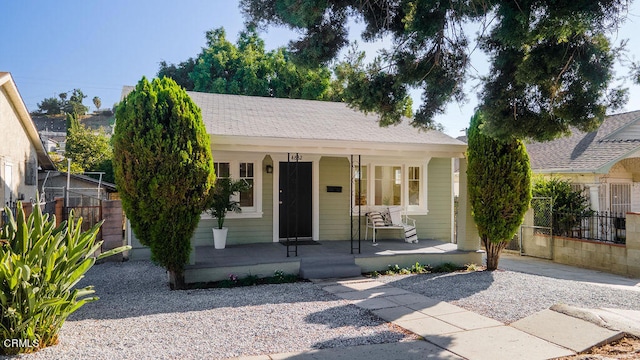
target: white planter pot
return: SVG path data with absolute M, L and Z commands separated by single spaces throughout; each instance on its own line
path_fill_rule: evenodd
M 224 249 L 226 245 L 226 240 L 227 236 L 228 228 L 224 227 L 222 229 L 214 228 L 212 229 L 213 233 L 214 243 L 214 248 L 217 249 Z

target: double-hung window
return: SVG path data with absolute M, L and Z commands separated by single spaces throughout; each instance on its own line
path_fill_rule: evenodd
M 366 205 L 374 207 L 395 206 L 401 206 L 412 212 L 422 213 L 427 211 L 426 200 L 426 185 L 424 173 L 425 166 L 414 164 L 368 164 L 355 168 L 353 177 L 355 182 L 354 186 L 355 192 L 353 200 L 353 205 Z
M 256 161 L 221 161 L 219 162 L 214 162 L 214 167 L 217 179 L 224 178 L 231 178 L 234 180 L 241 180 L 249 185 L 248 189 L 233 195 L 234 200 L 238 201 L 242 210 L 242 213 L 227 213 L 228 218 L 241 217 L 259 217 L 262 215 L 261 210 L 261 205 L 259 201 L 261 191 L 260 182 L 257 178 L 260 174 L 255 170 L 260 169 Z

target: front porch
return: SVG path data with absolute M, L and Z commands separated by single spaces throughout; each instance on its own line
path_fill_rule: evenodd
M 231 273 L 240 277 L 251 275 L 262 277 L 272 276 L 278 270 L 288 274 L 299 274 L 301 260 L 326 261 L 326 266 L 331 268 L 333 260 L 351 257 L 363 272 L 384 271 L 388 266 L 397 264 L 401 267 L 408 267 L 417 262 L 421 264 L 435 266 L 448 262 L 460 265 L 471 263 L 482 264 L 482 251 L 461 251 L 456 244 L 432 240 L 422 240 L 417 244 L 406 243 L 400 240 L 378 240 L 378 246 L 373 246 L 370 241 L 362 241 L 360 254 L 356 250 L 352 256 L 350 249 L 352 243 L 348 240 L 342 241 L 318 241 L 319 245 L 298 245 L 298 256 L 287 257 L 287 247 L 279 243 L 264 243 L 229 245 L 224 249 L 217 250 L 212 246 L 195 246 L 195 264 L 189 265 L 185 268 L 185 279 L 186 283 L 208 282 L 228 279 Z

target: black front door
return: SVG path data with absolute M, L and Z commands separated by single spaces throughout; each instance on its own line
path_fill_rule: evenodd
M 292 238 L 312 238 L 312 162 L 280 162 L 279 169 L 279 235 L 281 239 Z

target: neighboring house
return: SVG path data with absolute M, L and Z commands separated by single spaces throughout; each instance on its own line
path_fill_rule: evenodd
M 297 219 L 298 223 L 290 226 L 298 231 L 288 235 L 317 240 L 347 240 L 351 238 L 351 215 L 400 204 L 416 220 L 419 238 L 452 242 L 454 237 L 453 198 L 453 159 L 465 157 L 466 144 L 437 131 L 420 131 L 405 122 L 396 126 L 380 127 L 376 117 L 351 109 L 344 103 L 188 92 L 193 101 L 201 108 L 204 122 L 211 138 L 212 150 L 217 176 L 230 176 L 235 179 L 243 179 L 253 185 L 250 191 L 239 194 L 242 213 L 229 213 L 225 225 L 229 227 L 227 245 L 279 241 L 287 236 L 285 226 L 287 219 Z M 204 213 L 195 235 L 195 246 L 211 244 L 214 219 Z M 292 184 L 297 178 L 299 209 L 296 216 L 287 213 L 286 201 L 293 196 Z M 458 240 L 458 249 L 478 251 L 479 242 L 471 234 L 469 242 Z M 362 190 L 359 197 L 351 189 L 359 177 Z M 134 88 L 124 87 L 123 96 Z M 295 168 L 297 176 L 290 175 Z
M 590 199 L 592 210 L 610 212 L 614 214 L 624 214 L 630 211 L 640 211 L 640 110 L 606 117 L 601 126 L 594 132 L 585 133 L 574 129 L 569 137 L 565 137 L 549 142 L 527 144 L 533 173 L 569 179 L 577 189 L 584 189 L 585 193 Z
M 58 197 L 65 198 L 66 196 L 65 189 L 69 189 L 70 206 L 74 205 L 72 200 L 85 196 L 91 197 L 103 200 L 112 200 L 118 198 L 115 184 L 109 183 L 89 176 L 77 174 L 68 174 L 64 172 L 54 171 L 49 171 L 45 176 L 41 184 L 41 193 L 43 193 L 48 201 L 52 200 Z
M 0 199 L 3 204 L 11 203 L 17 200 L 35 200 L 38 189 L 38 170 L 54 170 L 55 167 L 42 143 L 35 126 L 10 74 L 6 72 L 0 72 L 0 122 L 2 131 L 0 131 Z

